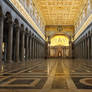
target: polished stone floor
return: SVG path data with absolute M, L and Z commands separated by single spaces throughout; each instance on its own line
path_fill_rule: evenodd
M 9 63 L 1 63 L 0 66 L 0 92 L 92 92 L 92 61 L 90 60 L 86 60 L 74 59 L 76 60 L 68 59 L 50 59 L 46 60 L 38 60 L 23 62 L 13 63 L 15 62 Z

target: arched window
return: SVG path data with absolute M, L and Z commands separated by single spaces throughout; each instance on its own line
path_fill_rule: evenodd
M 69 46 L 69 41 L 68 37 L 67 37 L 63 35 L 57 35 L 55 36 L 51 39 L 50 47 L 51 46 Z

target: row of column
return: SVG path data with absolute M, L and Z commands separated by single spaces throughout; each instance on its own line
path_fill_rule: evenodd
M 40 58 L 38 59 L 43 58 L 45 57 L 45 46 L 44 48 L 45 44 L 42 43 L 37 39 L 33 37 L 32 40 L 32 59 L 35 59 Z
M 16 61 L 25 61 L 33 59 L 44 58 L 45 54 L 44 56 L 45 52 L 45 44 L 42 43 L 36 36 L 26 29 L 26 30 L 23 29 L 25 28 L 21 26 L 20 28 L 19 25 L 17 23 L 13 23 L 12 20 L 8 19 L 9 20 L 5 20 L 7 21 L 5 25 L 4 21 L 5 21 L 3 17 L 0 17 L 0 61 L 4 60 L 5 61 L 9 61 L 9 62 L 13 60 Z M 3 45 L 4 43 L 4 47 L 3 49 Z
M 85 36 L 75 45 L 74 46 L 74 57 L 78 58 L 91 59 L 92 59 L 92 34 L 91 33 Z

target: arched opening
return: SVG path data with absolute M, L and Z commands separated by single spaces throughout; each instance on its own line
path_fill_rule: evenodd
M 9 27 L 12 20 L 12 17 L 10 13 L 8 12 L 7 12 L 4 19 L 4 23 L 3 36 L 3 60 L 6 61 L 8 57 L 8 50 L 12 48 L 9 48 Z
M 50 46 L 69 46 L 69 38 L 67 36 L 63 35 L 56 35 L 52 37 L 50 41 Z
M 65 58 L 69 56 L 69 38 L 65 35 L 57 35 L 53 36 L 50 40 L 50 45 L 49 43 L 50 49 L 50 56 L 52 57 L 61 58 Z
M 62 58 L 62 51 L 59 51 L 58 53 L 58 57 L 61 58 Z

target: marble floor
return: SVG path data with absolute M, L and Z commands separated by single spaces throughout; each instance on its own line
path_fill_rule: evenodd
M 16 63 L 17 62 L 7 63 L 1 63 L 0 66 L 0 92 L 92 92 L 92 61 L 90 60 L 86 60 L 74 59 L 76 60 L 68 59 L 48 59 L 46 60 L 37 60 L 24 62 L 20 62 Z

